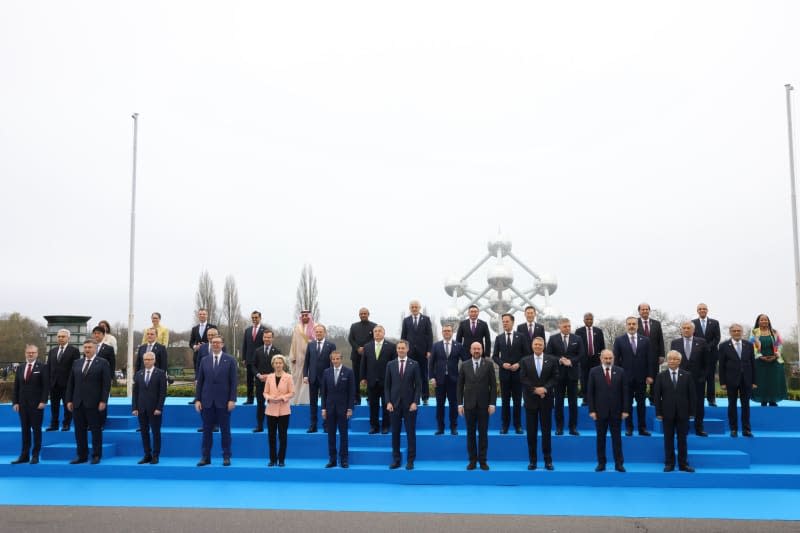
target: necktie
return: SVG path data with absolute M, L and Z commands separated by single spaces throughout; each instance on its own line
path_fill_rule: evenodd
M 448 358 L 450 354 L 450 344 L 451 343 L 447 342 L 445 344 L 445 353 Z
M 529 324 L 528 330 L 530 339 L 533 340 L 533 334 L 534 336 L 533 329 L 533 324 Z
M 630 342 L 632 350 L 635 356 L 637 349 L 637 344 L 635 335 L 630 337 Z
M 205 331 L 205 326 L 204 324 L 200 324 L 198 328 L 199 335 L 201 339 L 203 338 Z
M 565 353 L 568 347 L 568 335 L 563 335 L 562 338 L 565 351 Z
M 338 385 L 339 374 L 340 370 L 339 368 L 335 368 L 335 385 Z
M 255 342 L 258 330 L 254 325 L 251 329 L 252 329 L 252 340 Z
M 379 360 L 381 350 L 382 346 L 382 343 L 379 343 L 375 345 L 375 350 L 376 360 Z
M 648 337 L 650 336 L 649 321 L 648 319 L 648 321 L 644 321 L 644 325 L 643 332 L 644 330 L 644 335 Z
M 415 329 L 417 328 L 418 324 L 418 318 L 419 317 L 415 316 L 413 318 L 413 324 Z
M 404 371 L 405 359 L 401 359 L 400 362 L 400 375 L 401 379 L 402 379 L 404 375 Z
M 322 347 L 323 343 L 320 341 L 318 341 L 317 344 L 317 350 L 320 355 L 322 352 Z
M 508 348 L 510 348 L 512 344 L 511 335 L 510 333 L 507 333 L 507 344 Z
M 672 371 L 672 379 L 674 387 L 677 388 L 677 373 L 676 371 Z
M 28 363 L 27 366 L 24 378 L 24 382 L 25 380 L 26 384 L 29 380 L 31 375 L 32 369 L 32 363 Z
M 153 350 L 153 344 L 148 344 L 147 350 L 148 352 L 152 352 Z
M 473 320 L 471 327 L 471 331 L 474 336 L 475 333 L 476 325 L 474 321 Z
M 90 359 L 86 359 L 82 370 L 82 375 L 85 376 L 86 376 L 87 372 L 92 360 Z
M 543 357 L 539 356 L 535 358 L 536 368 L 538 377 L 539 376 L 541 376 L 542 364 L 542 358 Z
M 610 369 L 607 367 L 605 367 L 605 379 L 607 384 L 610 385 L 611 383 Z
M 741 343 L 740 341 L 736 341 L 735 346 L 736 351 L 739 358 L 741 359 L 742 354 L 741 347 Z
M 588 354 L 590 356 L 594 355 L 594 351 L 593 336 L 592 329 L 591 327 L 586 329 L 588 329 L 588 340 L 587 344 Z
M 57 356 L 57 362 L 60 362 L 63 354 L 64 349 L 63 345 L 61 348 L 60 346 Z
M 149 370 L 147 370 L 145 374 L 145 385 L 148 386 L 149 384 L 150 379 L 150 375 L 151 371 Z
M 479 366 L 479 362 L 478 361 L 474 361 L 474 373 L 477 374 Z
M 687 361 L 689 361 L 691 357 L 692 344 L 690 339 L 685 339 L 685 353 Z
M 214 357 L 214 368 L 215 370 L 218 366 L 219 361 L 219 357 L 220 356 L 216 355 Z
M 701 322 L 702 330 L 702 331 L 705 336 L 706 328 L 706 321 L 704 318 Z

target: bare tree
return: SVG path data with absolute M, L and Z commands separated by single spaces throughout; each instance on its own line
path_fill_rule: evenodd
M 620 318 L 613 317 L 609 317 L 597 321 L 595 325 L 603 330 L 605 337 L 606 345 L 609 349 L 613 345 L 614 339 L 621 335 L 625 334 L 625 320 Z
M 319 307 L 316 276 L 314 276 L 312 267 L 305 264 L 301 272 L 301 276 L 296 295 L 296 307 L 295 316 L 299 316 L 302 310 L 309 310 L 315 323 L 319 320 Z
M 224 328 L 223 337 L 228 339 L 227 345 L 231 346 L 235 346 L 235 337 L 240 327 L 244 327 L 247 322 L 243 319 L 239 301 L 238 289 L 233 275 L 228 275 L 225 280 L 222 307 L 221 326 Z
M 207 270 L 204 270 L 201 274 L 199 280 L 195 299 L 196 309 L 204 308 L 208 310 L 209 321 L 214 324 L 219 323 L 219 315 L 217 310 L 217 306 L 215 293 L 214 284 Z M 196 320 L 196 316 L 192 316 L 192 324 Z

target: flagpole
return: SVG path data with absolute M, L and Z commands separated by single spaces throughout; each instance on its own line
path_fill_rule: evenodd
M 133 358 L 134 338 L 134 268 L 135 246 L 135 229 L 136 195 L 137 161 L 138 127 L 138 113 L 132 113 L 133 125 L 133 147 L 132 170 L 131 213 L 130 231 L 129 272 L 129 294 L 128 327 L 127 360 L 126 373 L 127 395 L 130 399 L 132 395 L 133 380 L 134 374 Z

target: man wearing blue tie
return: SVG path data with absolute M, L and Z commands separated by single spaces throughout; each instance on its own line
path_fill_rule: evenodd
M 223 466 L 230 466 L 231 444 L 230 412 L 236 407 L 237 371 L 236 362 L 233 357 L 222 350 L 224 340 L 219 335 L 210 340 L 211 348 L 210 354 L 200 361 L 196 387 L 195 408 L 201 415 L 203 422 L 202 455 L 196 466 L 204 466 L 210 464 L 210 455 L 214 425 L 219 425 L 221 433 L 221 440 L 223 456 Z
M 166 396 L 167 384 L 166 373 L 161 369 L 155 366 L 156 356 L 153 352 L 145 352 L 142 357 L 144 367 L 134 375 L 132 394 L 132 414 L 138 418 L 144 453 L 143 457 L 137 464 L 158 464 L 161 446 L 161 432 L 162 414 Z M 152 448 L 150 435 L 152 429 Z
M 349 468 L 348 420 L 351 418 L 355 397 L 356 384 L 353 371 L 342 365 L 342 357 L 340 351 L 333 351 L 330 356 L 331 364 L 323 373 L 320 390 L 322 407 L 321 411 L 328 437 L 329 461 L 324 468 L 331 468 L 337 465 L 336 433 L 339 432 L 339 448 L 338 452 L 339 464 L 342 468 Z

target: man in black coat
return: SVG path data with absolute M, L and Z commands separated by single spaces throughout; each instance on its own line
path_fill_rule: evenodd
M 147 352 L 142 356 L 143 368 L 137 371 L 134 376 L 132 392 L 132 414 L 138 417 L 144 453 L 143 457 L 137 464 L 158 464 L 161 446 L 161 434 L 162 414 L 166 397 L 167 385 L 166 373 L 161 369 L 155 366 L 156 356 L 153 352 Z M 150 437 L 150 430 L 152 430 L 152 448 Z
M 435 387 L 436 399 L 436 412 L 437 428 L 436 435 L 444 435 L 445 423 L 444 413 L 446 401 L 449 408 L 449 423 L 451 435 L 457 435 L 457 386 L 460 361 L 470 358 L 462 344 L 453 341 L 453 329 L 450 324 L 446 324 L 442 326 L 442 340 L 434 343 L 429 368 L 430 383 Z
M 648 338 L 637 332 L 637 319 L 633 317 L 627 317 L 625 322 L 626 334 L 616 338 L 613 345 L 613 352 L 616 364 L 624 368 L 629 392 L 627 411 L 632 414 L 633 399 L 636 398 L 636 410 L 639 435 L 644 436 L 651 436 L 646 426 L 646 407 L 645 403 L 646 387 L 652 384 L 656 375 L 657 368 L 654 351 Z M 630 437 L 633 433 L 633 416 L 626 419 L 626 435 Z
M 712 318 L 708 317 L 708 308 L 706 304 L 700 302 L 697 306 L 698 317 L 692 320 L 695 327 L 695 335 L 702 338 L 706 341 L 707 349 L 707 365 L 706 388 L 706 395 L 709 406 L 716 407 L 716 389 L 715 385 L 718 360 L 718 346 L 721 340 L 721 334 L 720 325 L 718 321 Z
M 521 413 L 522 409 L 521 404 L 522 392 L 519 369 L 521 360 L 526 354 L 525 341 L 525 335 L 513 330 L 514 318 L 510 313 L 506 313 L 501 316 L 503 330 L 495 339 L 492 359 L 499 368 L 499 378 L 501 393 L 501 434 L 507 434 L 512 418 L 516 434 L 522 434 Z M 513 418 L 512 415 L 511 402 L 513 399 Z
M 488 442 L 488 419 L 496 410 L 497 386 L 493 363 L 482 358 L 483 352 L 482 343 L 475 341 L 470 347 L 471 358 L 463 363 L 459 370 L 457 388 L 457 398 L 459 414 L 465 417 L 467 430 L 467 446 L 469 462 L 466 468 L 473 471 L 476 467 L 476 463 L 480 463 L 481 470 L 490 470 L 487 462 Z
M 253 430 L 254 433 L 260 433 L 264 431 L 264 422 L 266 403 L 264 396 L 265 384 L 267 379 L 267 375 L 273 372 L 271 361 L 274 356 L 283 353 L 273 343 L 273 331 L 265 328 L 262 335 L 263 345 L 256 350 L 253 364 L 255 376 L 256 426 Z
M 73 364 L 67 386 L 66 393 L 67 408 L 72 411 L 75 424 L 75 435 L 77 454 L 70 464 L 84 463 L 88 461 L 88 430 L 92 432 L 92 465 L 100 462 L 102 454 L 102 424 L 104 420 L 101 416 L 107 409 L 107 403 L 111 385 L 111 370 L 107 361 L 96 354 L 97 346 L 95 342 L 87 339 L 83 344 L 84 356 Z
M 696 388 L 696 406 L 694 410 L 695 420 L 695 434 L 705 438 L 709 435 L 704 431 L 704 396 L 706 383 L 708 350 L 705 341 L 700 337 L 694 336 L 694 324 L 690 321 L 684 321 L 681 325 L 681 337 L 673 340 L 670 348 L 682 354 L 681 368 L 690 372 Z
M 668 369 L 658 374 L 654 384 L 654 400 L 657 418 L 663 422 L 664 436 L 665 464 L 664 471 L 669 472 L 674 471 L 675 461 L 675 438 L 677 434 L 678 450 L 678 466 L 681 471 L 694 472 L 693 468 L 688 464 L 687 437 L 690 418 L 694 416 L 694 412 L 697 401 L 695 397 L 697 393 L 691 374 L 687 371 L 680 369 L 680 365 L 682 357 L 678 351 L 672 350 L 666 355 Z
M 365 345 L 373 340 L 373 330 L 376 324 L 369 320 L 369 310 L 365 307 L 361 307 L 358 313 L 359 317 L 359 321 L 351 324 L 348 337 L 348 342 L 351 347 L 351 364 L 355 380 L 356 393 L 354 405 L 360 405 L 361 401 L 360 390 L 359 388 L 361 380 L 360 370 L 361 366 L 361 360 L 364 350 Z
M 477 305 L 469 305 L 468 312 L 468 318 L 460 322 L 455 337 L 456 342 L 465 347 L 464 351 L 466 356 L 469 357 L 468 349 L 474 341 L 482 344 L 484 354 L 491 354 L 491 333 L 487 322 L 478 318 L 480 310 Z
M 561 318 L 558 322 L 560 333 L 550 337 L 545 352 L 555 357 L 559 362 L 559 379 L 555 389 L 555 401 L 554 405 L 556 425 L 556 435 L 563 435 L 564 419 L 563 407 L 565 392 L 568 399 L 569 418 L 568 425 L 570 435 L 578 436 L 577 425 L 578 412 L 577 399 L 577 386 L 579 378 L 580 362 L 584 355 L 584 347 L 581 338 L 571 332 L 571 324 L 569 319 Z
M 558 359 L 552 356 L 544 354 L 545 343 L 543 338 L 536 338 L 532 343 L 532 354 L 523 358 L 520 364 L 520 377 L 526 413 L 526 423 L 529 460 L 528 470 L 535 470 L 537 466 L 537 428 L 541 426 L 542 451 L 546 470 L 553 470 L 551 443 L 552 413 L 554 398 L 554 390 L 558 380 L 559 368 Z
M 397 353 L 395 344 L 385 339 L 385 328 L 381 325 L 376 325 L 373 329 L 373 341 L 367 343 L 364 347 L 364 351 L 361 357 L 361 366 L 360 370 L 361 384 L 366 385 L 370 417 L 370 427 L 369 434 L 388 434 L 390 426 L 390 417 L 385 408 L 384 385 L 387 363 L 397 357 Z
M 20 456 L 10 464 L 28 463 L 38 464 L 42 438 L 42 424 L 44 410 L 47 400 L 50 383 L 48 366 L 38 361 L 38 348 L 34 345 L 28 344 L 25 348 L 25 356 L 26 362 L 18 367 L 15 380 L 12 401 L 13 410 L 19 414 L 21 428 L 22 446 Z M 31 440 L 33 440 L 33 447 L 31 450 Z
M 612 350 L 605 349 L 601 354 L 601 365 L 594 368 L 590 371 L 587 389 L 589 408 L 589 416 L 595 421 L 596 429 L 596 443 L 598 463 L 594 471 L 600 472 L 606 470 L 606 434 L 610 430 L 616 472 L 625 472 L 623 457 L 621 435 L 621 420 L 629 417 L 628 382 L 623 368 L 613 365 L 614 357 Z
M 243 405 L 254 404 L 255 382 L 255 372 L 254 368 L 255 354 L 256 350 L 263 345 L 263 331 L 265 329 L 261 323 L 261 312 L 255 309 L 251 314 L 252 325 L 246 328 L 243 334 L 241 353 L 241 357 L 246 369 L 246 400 Z
M 75 361 L 80 360 L 80 351 L 76 347 L 69 344 L 70 331 L 66 329 L 60 329 L 57 333 L 57 345 L 49 351 L 47 361 L 50 383 L 51 421 L 45 431 L 57 431 L 59 427 L 59 418 L 60 404 L 64 403 L 64 411 L 62 431 L 69 431 L 72 419 L 72 413 L 66 408 L 65 393 L 70 372 Z
M 142 344 L 138 347 L 135 365 L 135 373 L 143 368 L 143 355 L 148 352 L 154 353 L 156 358 L 155 366 L 160 369 L 166 374 L 168 367 L 168 357 L 166 347 L 156 341 L 157 337 L 157 332 L 155 328 L 147 328 L 145 331 L 145 338 Z
M 401 339 L 409 342 L 409 357 L 418 363 L 421 378 L 424 385 L 421 395 L 423 404 L 427 405 L 429 397 L 428 378 L 428 360 L 431 354 L 433 340 L 432 323 L 429 317 L 421 313 L 421 303 L 417 300 L 412 300 L 409 304 L 410 316 L 405 317 L 402 322 L 401 333 Z
M 419 364 L 408 356 L 410 350 L 408 341 L 400 340 L 396 346 L 398 357 L 387 364 L 384 382 L 385 389 L 384 393 L 387 411 L 390 413 L 392 438 L 392 462 L 389 469 L 399 468 L 401 460 L 400 443 L 401 425 L 405 426 L 407 442 L 407 455 L 406 470 L 413 470 L 416 456 L 416 416 L 423 386 L 427 389 L 427 382 L 422 380 Z
M 731 437 L 737 437 L 738 428 L 737 419 L 737 397 L 741 405 L 742 436 L 749 437 L 753 436 L 750 423 L 750 400 L 752 389 L 758 388 L 755 378 L 755 361 L 753 344 L 742 338 L 743 328 L 740 324 L 731 324 L 729 331 L 731 338 L 719 345 L 719 372 L 722 391 L 727 391 L 728 405 L 728 417 Z
M 535 338 L 539 337 L 545 339 L 545 332 L 544 325 L 536 322 L 536 307 L 529 305 L 524 309 L 525 321 L 521 323 L 517 326 L 517 332 L 524 336 L 525 340 L 525 355 L 530 355 L 532 352 L 532 343 Z
M 577 329 L 575 333 L 582 339 L 585 349 L 585 354 L 581 362 L 581 374 L 580 378 L 581 390 L 580 396 L 583 398 L 583 405 L 587 405 L 585 396 L 589 370 L 594 367 L 600 365 L 599 355 L 606 347 L 603 331 L 599 327 L 593 327 L 594 317 L 591 312 L 586 312 L 583 317 L 584 325 Z

